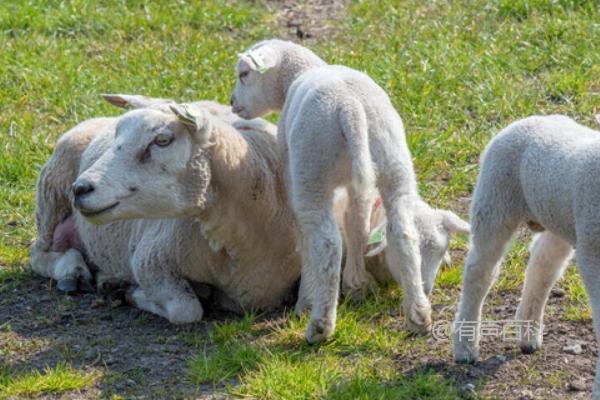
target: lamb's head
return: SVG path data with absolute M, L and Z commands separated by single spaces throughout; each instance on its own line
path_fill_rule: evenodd
M 451 211 L 439 209 L 434 209 L 423 203 L 415 208 L 415 222 L 420 238 L 421 264 L 421 271 L 425 294 L 429 295 L 433 288 L 435 279 L 440 266 L 443 260 L 448 266 L 450 263 L 449 247 L 452 234 L 457 233 L 464 233 L 466 234 L 470 232 L 470 225 Z
M 292 42 L 274 39 L 260 42 L 254 45 L 244 53 L 239 54 L 237 66 L 237 82 L 231 99 L 232 111 L 244 119 L 250 119 L 266 115 L 271 112 L 282 110 L 288 88 L 297 76 L 309 67 L 324 65 L 325 62 L 308 49 Z
M 196 214 L 205 208 L 211 175 L 207 149 L 211 142 L 214 127 L 208 112 L 183 105 L 166 104 L 162 107 L 136 109 L 120 117 L 116 125 L 114 142 L 94 164 L 81 173 L 72 186 L 74 198 L 74 207 L 91 222 L 100 224 L 122 219 L 141 218 L 165 218 Z

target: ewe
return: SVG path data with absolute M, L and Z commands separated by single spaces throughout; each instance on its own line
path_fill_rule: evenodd
M 550 290 L 562 273 L 576 246 L 576 261 L 590 298 L 596 335 L 600 335 L 600 280 L 598 274 L 600 263 L 600 209 L 597 202 L 600 197 L 600 132 L 585 127 L 564 116 L 534 116 L 516 122 L 507 127 L 491 141 L 482 157 L 481 169 L 473 197 L 470 214 L 472 226 L 471 246 L 465 264 L 462 294 L 453 330 L 454 356 L 457 362 L 475 362 L 478 356 L 479 328 L 473 339 L 460 333 L 464 322 L 479 327 L 483 302 L 500 269 L 500 264 L 510 239 L 519 225 L 526 222 L 534 231 L 544 231 L 534 239 L 526 272 L 522 298 L 516 313 L 516 321 L 531 321 L 536 329 L 526 331 L 520 343 L 521 352 L 531 353 L 539 349 L 542 343 L 543 313 Z M 600 399 L 599 371 L 597 367 L 593 398 Z
M 281 174 L 281 162 L 276 150 L 274 126 L 262 120 L 244 121 L 233 115 L 228 107 L 204 101 L 187 107 L 199 117 L 194 127 L 184 125 L 169 108 L 170 102 L 116 95 L 111 102 L 151 108 L 131 111 L 118 118 L 93 119 L 82 123 L 61 138 L 53 155 L 41 172 L 38 184 L 36 217 L 41 238 L 33 245 L 31 261 L 33 269 L 40 274 L 58 279 L 63 288 L 72 291 L 77 280 L 89 281 L 91 275 L 81 255 L 83 250 L 90 264 L 99 268 L 99 284 L 108 280 L 124 281 L 135 285 L 131 297 L 138 307 L 162 316 L 175 323 L 193 322 L 202 319 L 203 310 L 188 281 L 208 283 L 225 294 L 216 300 L 222 307 L 238 311 L 242 308 L 266 308 L 279 305 L 290 292 L 300 273 L 300 260 L 296 251 L 292 216 L 287 205 Z M 83 172 L 74 184 L 75 226 L 72 221 L 69 191 L 79 171 Z M 116 221 L 121 218 L 182 218 Z M 89 224 L 88 220 L 97 223 L 115 222 L 100 226 Z
M 296 308 L 298 312 L 312 304 L 311 320 L 307 328 L 306 337 L 309 342 L 319 341 L 331 335 L 335 326 L 342 247 L 342 242 L 334 214 L 333 200 L 335 188 L 342 186 L 348 189 L 349 203 L 345 223 L 348 246 L 348 261 L 345 266 L 343 284 L 352 292 L 369 284 L 370 278 L 365 268 L 363 255 L 367 243 L 371 205 L 377 188 L 381 194 L 387 215 L 388 267 L 396 281 L 403 284 L 404 308 L 411 330 L 427 331 L 431 323 L 431 308 L 423 287 L 423 275 L 421 271 L 420 229 L 433 230 L 424 234 L 437 242 L 447 244 L 449 234 L 454 231 L 467 232 L 468 225 L 450 212 L 432 209 L 420 199 L 410 154 L 405 139 L 402 121 L 384 91 L 365 74 L 342 66 L 330 66 L 308 49 L 287 41 L 269 40 L 256 44 L 239 57 L 238 78 L 232 100 L 233 111 L 243 118 L 255 118 L 277 110 L 283 110 L 278 127 L 278 146 L 286 168 L 286 180 L 289 196 L 301 237 L 300 241 L 303 264 L 299 301 Z M 442 251 L 436 264 L 443 258 Z M 417 220 L 427 221 L 418 225 Z

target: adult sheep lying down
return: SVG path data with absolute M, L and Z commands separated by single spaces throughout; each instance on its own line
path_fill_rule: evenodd
M 174 323 L 194 322 L 202 319 L 203 309 L 189 282 L 201 282 L 217 287 L 223 294 L 220 306 L 237 311 L 244 309 L 278 307 L 291 291 L 300 274 L 300 263 L 292 230 L 292 221 L 280 180 L 280 162 L 275 150 L 274 126 L 262 120 L 243 121 L 234 116 L 227 107 L 210 102 L 195 103 L 189 107 L 205 116 L 204 131 L 193 131 L 179 120 L 169 107 L 172 102 L 133 96 L 114 96 L 109 100 L 118 105 L 140 107 L 117 118 L 94 119 L 82 123 L 64 135 L 58 143 L 53 155 L 41 172 L 37 190 L 37 220 L 40 237 L 32 248 L 31 263 L 34 270 L 42 275 L 55 278 L 64 290 L 72 290 L 75 281 L 90 282 L 92 276 L 87 265 L 98 267 L 97 284 L 108 281 L 123 281 L 134 285 L 130 298 L 137 307 L 162 316 Z M 69 218 L 72 202 L 77 210 Z
M 88 265 L 98 267 L 97 280 L 100 287 L 106 281 L 122 281 L 134 285 L 130 297 L 135 305 L 177 323 L 197 321 L 202 318 L 202 307 L 189 282 L 201 282 L 220 288 L 217 307 L 236 310 L 279 306 L 289 293 L 300 275 L 300 261 L 293 229 L 293 221 L 284 190 L 281 162 L 276 150 L 274 125 L 262 120 L 242 121 L 228 107 L 209 102 L 194 103 L 186 109 L 169 100 L 151 99 L 138 96 L 116 95 L 108 98 L 113 104 L 138 108 L 118 118 L 103 118 L 83 122 L 60 138 L 53 155 L 41 172 L 38 184 L 37 220 L 40 237 L 33 247 L 31 261 L 33 269 L 42 275 L 57 279 L 59 288 L 67 291 L 75 289 L 76 281 L 91 283 L 92 275 L 81 254 L 86 254 Z M 438 237 L 424 237 L 422 252 L 432 257 L 423 257 L 422 269 L 427 293 L 431 288 L 439 263 L 438 253 L 447 251 L 450 232 L 440 223 Z M 384 279 L 389 276 L 381 255 L 369 259 L 367 264 L 374 277 Z M 341 194 L 335 204 L 339 224 L 343 226 L 343 216 L 347 197 Z M 373 227 L 386 217 L 380 210 L 373 213 Z M 78 210 L 71 217 L 72 203 Z

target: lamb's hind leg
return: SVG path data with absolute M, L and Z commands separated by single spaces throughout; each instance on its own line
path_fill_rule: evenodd
M 321 201 L 315 201 L 307 196 L 299 196 L 295 202 L 295 209 L 300 232 L 305 243 L 302 256 L 305 269 L 309 269 L 315 280 L 314 297 L 312 307 L 311 319 L 306 331 L 306 338 L 309 343 L 320 341 L 330 336 L 335 328 L 337 303 L 339 292 L 342 246 L 341 237 L 335 219 L 331 204 Z
M 524 336 L 521 340 L 520 345 L 521 351 L 527 354 L 532 353 L 539 349 L 542 344 L 543 316 L 545 305 L 551 289 L 562 274 L 573 252 L 572 245 L 548 231 L 535 238 L 532 244 L 530 259 L 527 267 L 522 299 L 516 312 L 516 321 L 532 321 L 533 325 L 530 329 L 523 330 Z
M 344 215 L 346 253 L 346 257 L 342 282 L 344 290 L 356 298 L 360 298 L 364 294 L 364 290 L 374 283 L 374 280 L 367 271 L 365 265 L 365 255 L 370 227 L 370 215 L 372 207 L 372 201 L 356 195 L 353 189 L 349 186 L 348 191 L 349 199 L 348 206 Z

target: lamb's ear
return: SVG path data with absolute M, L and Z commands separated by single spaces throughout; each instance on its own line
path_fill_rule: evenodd
M 279 53 L 272 46 L 263 46 L 256 49 L 252 49 L 238 55 L 239 57 L 239 66 L 246 64 L 250 69 L 262 74 L 274 67 L 279 63 Z
M 145 108 L 156 105 L 174 103 L 174 101 L 170 99 L 156 98 L 149 97 L 141 95 L 113 94 L 102 94 L 103 98 L 110 103 L 118 107 L 123 108 L 130 108 L 134 109 Z
M 193 138 L 202 146 L 207 146 L 212 144 L 212 136 L 213 128 L 210 116 L 206 111 L 193 107 L 188 104 L 171 104 L 169 107 L 177 117 L 179 121 L 183 123 L 188 129 L 192 135 Z
M 595 117 L 596 122 L 600 125 L 600 114 L 596 114 Z
M 443 223 L 444 227 L 448 233 L 463 233 L 467 234 L 470 233 L 470 225 L 465 221 L 452 212 L 447 210 L 441 210 L 443 217 Z

